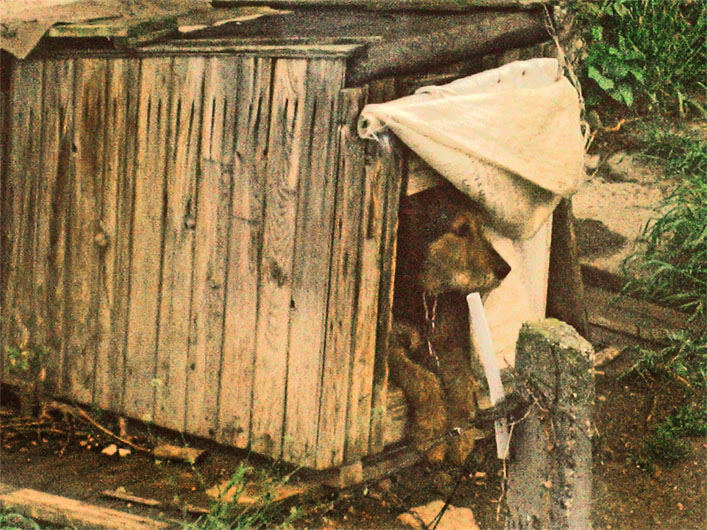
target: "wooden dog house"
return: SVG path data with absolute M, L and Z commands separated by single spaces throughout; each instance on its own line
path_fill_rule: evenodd
M 545 11 L 525 1 L 355 1 L 243 2 L 287 8 L 260 18 L 243 17 L 237 1 L 219 3 L 237 7 L 178 10 L 195 2 L 176 2 L 155 30 L 136 14 L 123 16 L 119 25 L 81 21 L 53 27 L 30 55 L 22 60 L 3 52 L 0 109 L 2 140 L 2 343 L 45 352 L 46 389 L 55 395 L 318 470 L 358 463 L 403 433 L 391 434 L 386 417 L 386 347 L 390 321 L 398 200 L 406 178 L 406 153 L 398 148 L 387 150 L 357 138 L 356 120 L 364 103 L 394 99 L 425 83 L 452 79 L 482 69 L 493 56 L 546 41 Z M 150 31 L 130 33 L 132 17 Z

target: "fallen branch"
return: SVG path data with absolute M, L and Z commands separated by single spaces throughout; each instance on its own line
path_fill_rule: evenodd
M 148 454 L 152 454 L 152 450 L 145 448 L 115 434 L 105 427 L 101 425 L 88 415 L 84 410 L 74 406 L 58 402 L 52 402 L 51 407 L 61 411 L 62 412 L 83 420 L 87 422 L 107 435 L 128 446 L 140 452 Z

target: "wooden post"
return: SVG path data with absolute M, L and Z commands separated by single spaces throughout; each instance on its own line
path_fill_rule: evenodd
M 570 199 L 563 199 L 557 207 L 553 215 L 553 220 L 547 298 L 547 308 L 546 315 L 566 322 L 574 327 L 582 336 L 587 337 L 589 332 L 586 310 L 584 300 L 584 291 L 577 247 L 577 243 L 572 212 L 572 204 Z
M 510 529 L 553 528 L 590 528 L 592 477 L 591 417 L 594 399 L 593 347 L 567 324 L 554 319 L 547 319 L 542 321 L 524 325 L 520 332 L 516 353 L 517 387 L 528 401 L 530 408 L 525 418 L 516 425 L 512 433 L 507 502 L 509 511 L 506 527 Z

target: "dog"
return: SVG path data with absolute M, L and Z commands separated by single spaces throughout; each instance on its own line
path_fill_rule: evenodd
M 410 410 L 410 433 L 414 448 L 425 451 L 429 462 L 440 462 L 445 459 L 456 465 L 462 465 L 473 446 L 473 433 L 466 431 L 444 443 L 429 448 L 431 442 L 453 427 L 465 427 L 477 412 L 476 397 L 477 383 L 471 368 L 468 310 L 465 296 L 472 292 L 489 293 L 510 271 L 510 267 L 493 248 L 482 232 L 484 212 L 466 196 L 451 185 L 444 184 L 403 198 L 400 207 L 393 309 L 393 324 L 388 359 L 390 381 L 402 389 Z

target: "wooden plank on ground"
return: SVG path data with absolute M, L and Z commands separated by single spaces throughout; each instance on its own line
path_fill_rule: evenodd
M 391 331 L 398 219 L 398 209 L 405 163 L 404 154 L 400 143 L 390 136 L 388 146 L 377 146 L 378 169 L 384 182 L 384 196 L 380 270 L 381 270 L 377 320 L 376 355 L 373 378 L 371 425 L 369 441 L 369 453 L 374 454 L 383 451 L 385 432 L 385 414 L 388 374 L 387 363 L 388 338 Z
M 360 225 L 364 186 L 364 143 L 357 137 L 357 118 L 365 102 L 365 89 L 347 89 L 340 92 L 340 108 L 336 130 L 339 137 L 337 184 L 332 255 L 330 273 L 330 294 L 328 306 L 326 348 L 324 355 L 322 394 L 319 415 L 317 454 L 317 467 L 324 468 L 341 464 L 344 456 L 345 440 L 349 427 L 350 384 L 351 380 L 353 336 L 355 327 L 360 263 L 359 256 Z
M 53 525 L 85 528 L 121 530 L 127 528 L 137 530 L 167 528 L 171 527 L 170 523 L 165 522 L 87 503 L 65 497 L 50 494 L 27 488 L 18 489 L 8 485 L 0 484 L 0 505 L 3 509 L 21 514 Z
M 106 104 L 105 95 L 107 64 L 105 60 L 85 58 L 75 61 L 75 99 L 74 116 L 72 192 L 68 247 L 69 274 L 66 315 L 66 344 L 65 367 L 69 385 L 68 392 L 72 398 L 82 403 L 91 403 L 93 396 L 97 339 L 96 313 L 98 304 L 98 278 L 100 255 L 95 239 L 100 229 L 101 196 L 105 125 L 104 121 Z
M 206 64 L 204 87 L 204 107 L 201 135 L 200 171 L 197 183 L 197 213 L 195 235 L 194 267 L 192 291 L 192 328 L 189 355 L 189 370 L 187 376 L 187 407 L 186 427 L 188 432 L 204 436 L 214 436 L 218 422 L 218 404 L 223 338 L 227 251 L 230 224 L 229 219 L 231 195 L 231 174 L 237 98 L 232 83 L 238 76 L 237 61 L 230 57 L 209 57 Z
M 314 59 L 308 62 L 306 78 L 306 92 L 303 105 L 304 125 L 301 134 L 299 177 L 290 312 L 289 346 L 283 459 L 313 467 L 317 450 L 317 423 L 320 401 L 326 325 L 326 310 L 328 297 L 333 221 L 335 209 L 338 100 L 338 95 L 343 85 L 345 64 L 341 61 Z M 326 443 L 336 447 L 339 454 L 343 452 L 343 432 L 340 436 L 328 437 Z M 323 379 L 338 379 L 338 374 L 334 371 L 327 374 Z M 338 392 L 342 395 L 346 381 L 340 381 Z M 333 405 L 336 400 L 330 397 L 329 402 Z M 341 411 L 345 415 L 345 406 L 340 406 Z
M 73 60 L 46 60 L 44 75 L 45 92 L 42 129 L 41 162 L 40 172 L 44 181 L 39 200 L 39 214 L 38 225 L 39 239 L 38 250 L 43 257 L 35 261 L 35 282 L 43 287 L 43 296 L 38 297 L 43 307 L 37 309 L 38 318 L 44 320 L 39 326 L 48 355 L 46 359 L 47 375 L 47 391 L 53 392 L 58 390 L 62 372 L 62 352 L 64 340 L 64 313 L 66 305 L 65 286 L 67 269 L 65 261 L 70 209 L 70 160 L 72 153 L 74 86 Z
M 158 383 L 156 398 L 156 421 L 167 427 L 184 431 L 186 418 L 188 353 L 191 316 L 193 251 L 197 204 L 196 180 L 199 167 L 202 108 L 203 103 L 202 86 L 206 59 L 202 57 L 181 57 L 172 59 L 172 87 L 169 106 L 169 132 L 166 162 L 166 181 L 167 186 L 163 251 L 162 282 L 156 376 Z
M 306 60 L 276 59 L 274 66 L 268 151 L 264 230 L 259 286 L 259 315 L 256 338 L 256 357 L 254 378 L 251 445 L 254 451 L 279 458 L 281 450 L 288 356 L 288 334 L 291 298 L 293 254 L 300 156 L 304 118 L 302 110 L 307 64 Z
M 217 7 L 235 7 L 245 5 L 255 5 L 262 4 L 292 7 L 331 7 L 362 8 L 370 10 L 396 11 L 401 10 L 440 11 L 464 11 L 476 9 L 482 7 L 508 7 L 521 8 L 536 7 L 548 2 L 545 0 L 435 0 L 319 0 L 212 0 L 211 4 Z
M 171 83 L 170 58 L 142 58 L 141 63 L 137 139 L 132 236 L 132 250 L 130 276 L 130 303 L 127 332 L 126 363 L 126 375 L 124 397 L 124 410 L 127 415 L 148 421 L 153 420 L 154 398 L 153 380 L 156 374 L 156 356 L 159 303 L 163 225 L 164 166 L 167 134 L 169 96 Z
M 272 60 L 247 56 L 239 58 L 240 66 L 237 89 L 238 101 L 235 147 L 236 155 L 232 161 L 233 183 L 230 218 L 231 222 L 228 252 L 228 266 L 220 397 L 218 441 L 244 448 L 249 444 L 258 307 L 258 279 L 262 238 L 269 122 Z

